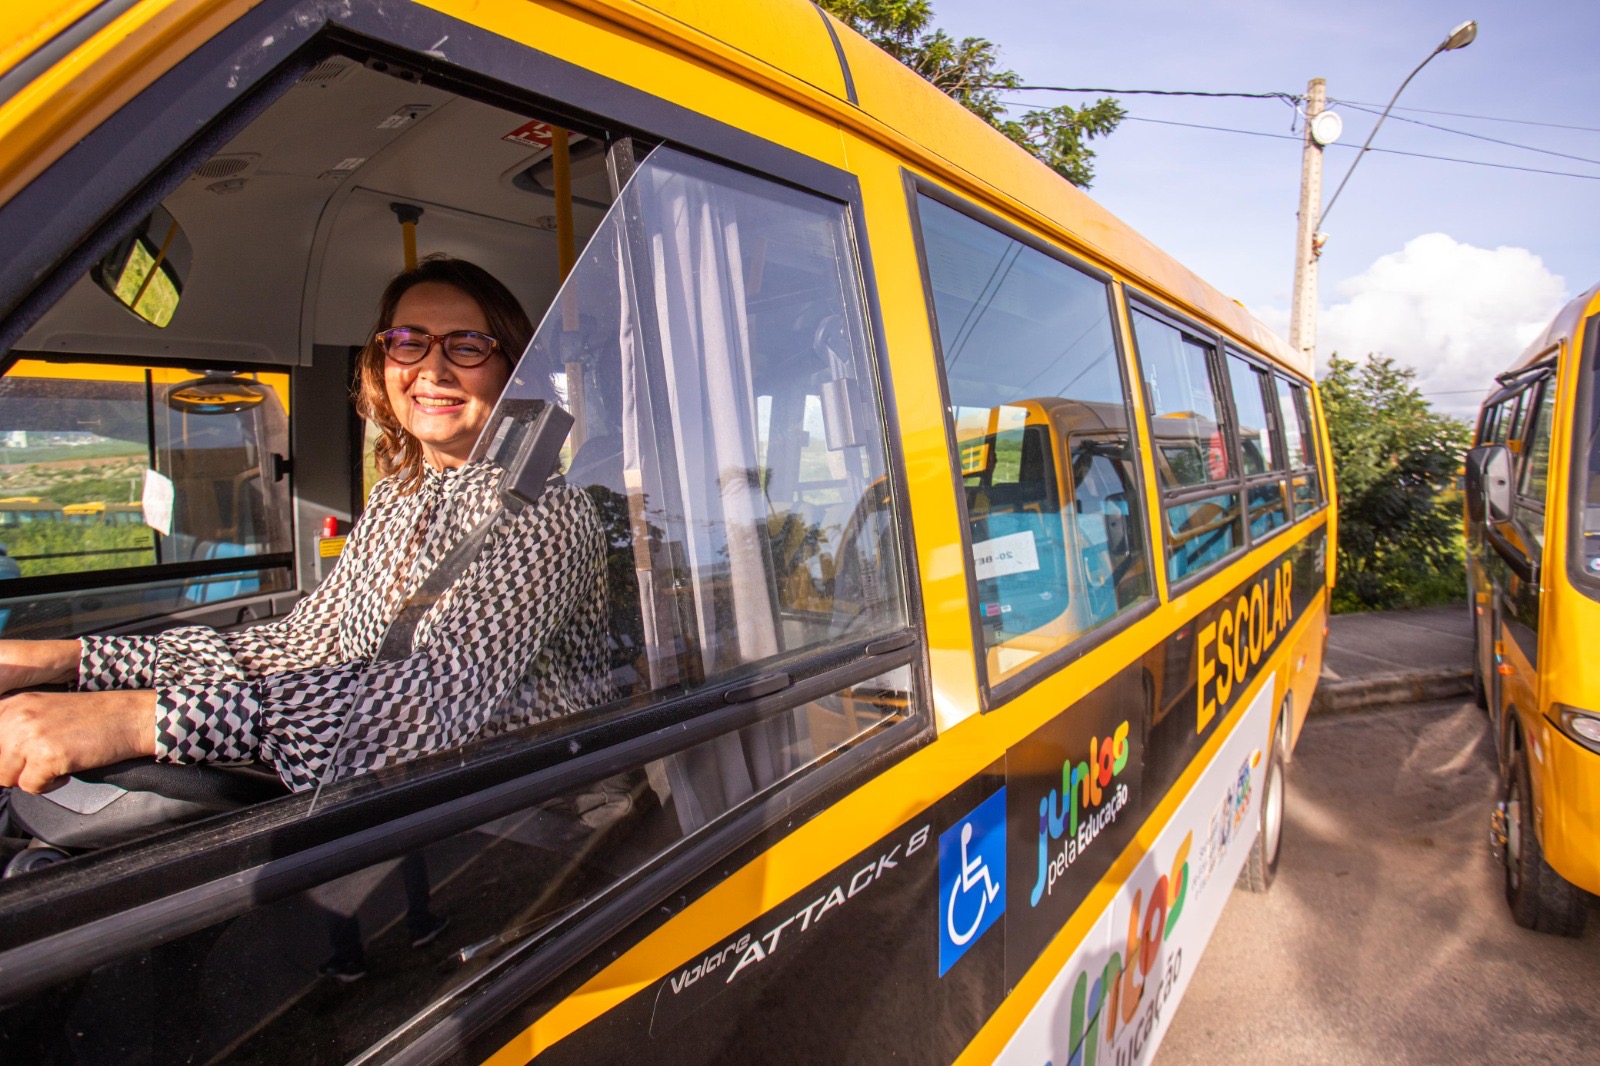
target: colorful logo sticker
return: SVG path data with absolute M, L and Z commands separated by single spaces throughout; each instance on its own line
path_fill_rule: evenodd
M 1005 828 L 1006 790 L 1004 786 L 939 837 L 940 936 L 939 973 L 941 978 L 1005 911 Z

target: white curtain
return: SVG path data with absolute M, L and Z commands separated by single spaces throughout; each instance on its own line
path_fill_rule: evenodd
M 737 192 L 709 176 L 730 171 L 660 150 L 641 168 L 624 195 L 631 198 L 617 244 L 622 309 L 619 335 L 623 364 L 623 462 L 632 520 L 651 688 L 657 690 L 690 680 L 685 655 L 698 658 L 698 672 L 707 678 L 777 654 L 782 649 L 766 547 L 767 508 L 760 482 L 751 339 Z M 684 832 L 691 831 L 793 769 L 801 740 L 790 716 L 781 716 L 667 760 L 666 774 Z

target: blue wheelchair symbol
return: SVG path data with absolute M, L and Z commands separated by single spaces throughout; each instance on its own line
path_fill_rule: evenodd
M 1005 790 L 1004 786 L 940 836 L 939 916 L 940 920 L 939 975 L 943 976 L 1005 911 Z

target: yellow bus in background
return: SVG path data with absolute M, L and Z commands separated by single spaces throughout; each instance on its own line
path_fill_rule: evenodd
M 61 509 L 66 521 L 92 523 L 115 526 L 132 525 L 142 525 L 144 521 L 141 503 L 108 503 L 104 501 L 93 501 L 84 503 L 66 505 Z
M 64 508 L 50 499 L 34 496 L 0 498 L 0 527 L 19 526 L 35 522 L 58 521 L 63 518 Z
M 6 634 L 146 633 L 191 623 L 227 628 L 280 618 L 325 576 L 364 500 L 365 429 L 348 409 L 350 375 L 382 287 L 414 251 L 470 258 L 506 282 L 539 324 L 529 352 L 558 366 L 557 397 L 574 417 L 563 478 L 588 492 L 606 533 L 611 690 L 605 705 L 290 796 L 262 767 L 132 765 L 84 773 L 46 797 L 10 796 L 0 849 L 0 1059 L 30 1061 L 517 1063 L 841 1061 L 1127 1063 L 1151 1059 L 1233 886 L 1270 886 L 1283 844 L 1285 776 L 1322 664 L 1337 534 L 1325 426 L 1310 366 L 1246 312 L 934 88 L 809 2 L 713 5 L 672 0 L 23 0 L 0 61 L 0 417 L 7 482 L 109 501 L 139 484 L 143 530 L 114 530 L 113 504 L 71 506 L 70 535 L 140 532 L 152 545 L 137 564 L 83 552 L 74 572 L 8 580 Z M 362 938 L 363 971 L 326 969 L 334 929 Z M 421 904 L 450 924 L 413 942 L 404 919 Z M 498 416 L 532 389 L 515 371 Z
M 1476 697 L 1491 715 L 1503 790 L 1493 814 L 1491 838 L 1504 865 L 1507 899 L 1516 922 L 1526 927 L 1571 937 L 1582 933 L 1590 893 L 1600 892 L 1600 664 L 1593 653 L 1593 635 L 1600 627 L 1600 396 L 1595 354 L 1600 351 L 1600 286 L 1571 301 L 1505 374 L 1481 408 L 1474 447 L 1467 457 L 1466 530 L 1469 588 L 1474 616 Z

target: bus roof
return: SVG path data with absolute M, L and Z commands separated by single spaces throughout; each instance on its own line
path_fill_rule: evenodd
M 976 116 L 808 0 L 767 0 L 759 5 L 709 4 L 701 0 L 574 0 L 581 5 L 653 36 L 683 36 L 703 61 L 736 76 L 764 81 L 765 87 L 890 150 L 918 169 L 971 197 L 1004 208 L 1008 214 L 1100 264 L 1111 265 L 1131 281 L 1309 377 L 1313 367 L 1236 301 L 1226 297 Z M 24 21 L 17 39 L 0 49 L 0 73 L 17 66 L 99 4 L 92 0 L 32 0 L 22 5 Z
M 1132 281 L 1214 324 L 1309 378 L 1313 367 L 1240 304 L 1219 292 L 985 122 L 836 19 L 827 16 L 840 43 L 838 52 L 818 9 L 808 0 L 774 0 L 758 5 L 709 5 L 692 0 L 641 0 L 651 8 L 811 87 L 832 99 L 832 117 L 869 139 L 882 141 L 926 171 L 966 193 L 1011 207 L 1012 212 L 1101 263 L 1113 263 Z M 839 61 L 840 52 L 848 63 L 848 81 Z M 773 32 L 777 21 L 785 32 Z
M 1536 362 L 1555 345 L 1563 341 L 1570 343 L 1580 328 L 1583 320 L 1591 315 L 1600 313 L 1600 284 L 1597 284 L 1565 305 L 1548 326 L 1526 349 L 1510 369 L 1517 370 Z

